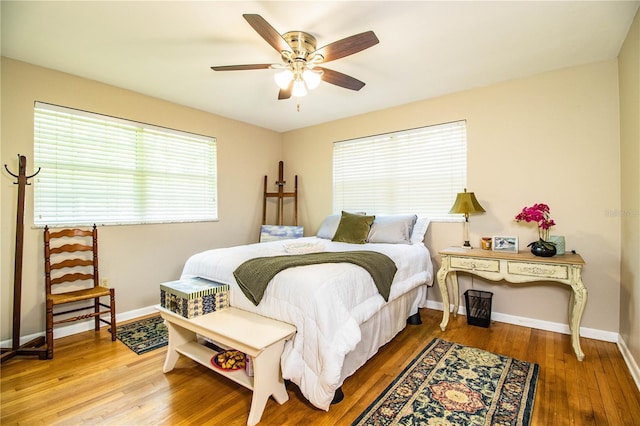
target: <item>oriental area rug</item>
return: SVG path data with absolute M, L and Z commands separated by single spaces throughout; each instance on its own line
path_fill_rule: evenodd
M 352 426 L 373 425 L 520 425 L 526 426 L 530 423 L 539 371 L 539 365 L 435 338 L 428 345 L 352 424 Z
M 168 330 L 162 318 L 159 315 L 116 326 L 116 337 L 128 347 L 139 355 L 164 346 L 168 345 Z

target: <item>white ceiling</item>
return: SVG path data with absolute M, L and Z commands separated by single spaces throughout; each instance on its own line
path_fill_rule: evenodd
M 616 58 L 640 3 L 636 1 L 538 1 L 534 2 L 442 1 L 344 1 L 340 2 L 318 1 L 295 2 L 280 1 L 1 1 L 1 49 L 4 56 L 84 77 L 281 132 L 468 89 L 566 67 Z M 262 39 L 241 16 L 245 13 L 259 14 L 281 33 L 293 30 L 307 31 L 317 38 L 319 47 L 360 32 L 373 30 L 380 40 L 379 44 L 354 55 L 328 63 L 327 67 L 364 81 L 367 86 L 357 92 L 324 83 L 299 101 L 300 111 L 296 112 L 296 98 L 278 102 L 273 70 L 214 72 L 209 66 L 280 62 L 279 54 Z

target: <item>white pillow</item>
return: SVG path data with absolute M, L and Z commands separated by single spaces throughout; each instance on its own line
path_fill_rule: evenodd
M 317 237 L 331 240 L 334 236 L 339 224 L 341 218 L 341 214 L 333 214 L 335 215 L 330 215 L 325 218 L 320 227 L 317 233 Z
M 409 244 L 410 244 L 410 239 L 417 217 L 414 213 L 413 215 L 376 215 L 368 235 L 367 242 L 372 243 Z
M 410 244 L 423 244 L 426 232 L 429 226 L 430 222 L 430 218 L 426 216 L 418 216 L 411 235 L 410 240 Z

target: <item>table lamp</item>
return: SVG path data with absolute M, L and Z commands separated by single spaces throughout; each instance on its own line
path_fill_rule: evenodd
M 486 212 L 477 200 L 473 192 L 467 192 L 466 187 L 463 193 L 458 193 L 455 201 L 449 213 L 458 214 L 464 214 L 465 219 L 464 228 L 464 241 L 463 248 L 472 248 L 469 241 L 469 213 L 481 213 Z

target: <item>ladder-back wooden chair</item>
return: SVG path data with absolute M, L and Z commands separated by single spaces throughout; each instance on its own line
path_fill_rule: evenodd
M 96 331 L 100 331 L 100 322 L 110 325 L 112 342 L 116 340 L 116 318 L 115 293 L 114 289 L 100 286 L 98 263 L 98 240 L 97 229 L 94 224 L 92 230 L 72 229 L 65 229 L 51 232 L 47 226 L 44 230 L 44 249 L 46 296 L 46 324 L 47 358 L 53 358 L 53 349 L 54 345 L 53 332 L 54 326 L 59 324 L 94 318 Z M 109 298 L 108 305 L 102 301 L 103 296 Z M 106 320 L 101 316 L 110 314 L 110 319 Z M 86 301 L 94 301 L 88 305 Z

